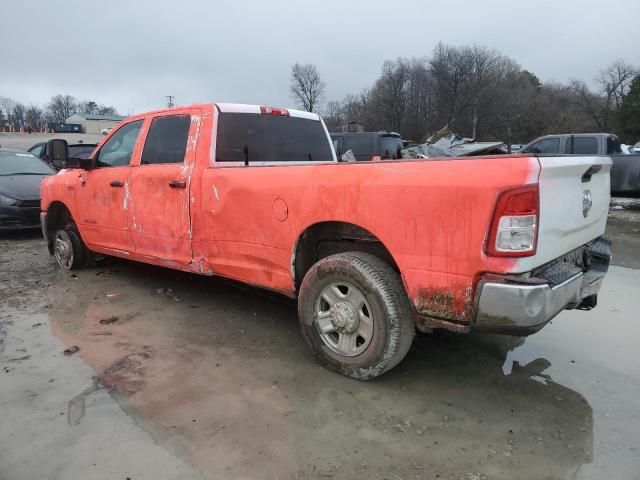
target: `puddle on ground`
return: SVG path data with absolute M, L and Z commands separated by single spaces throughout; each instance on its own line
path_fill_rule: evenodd
M 627 370 L 611 359 L 601 362 L 591 349 L 620 337 L 601 332 L 602 317 L 616 316 L 606 304 L 594 321 L 593 312 L 565 313 L 536 336 L 525 339 L 487 335 L 419 335 L 404 363 L 378 380 L 362 383 L 326 371 L 314 362 L 298 330 L 295 304 L 287 299 L 223 281 L 119 261 L 110 274 L 96 275 L 106 268 L 79 271 L 77 280 L 57 272 L 48 309 L 52 332 L 66 346 L 79 345 L 77 356 L 93 368 L 103 387 L 108 387 L 125 412 L 146 429 L 156 441 L 195 467 L 206 478 L 434 478 L 461 478 L 470 473 L 496 478 L 600 478 L 603 471 L 621 473 L 615 478 L 631 478 L 638 452 L 627 446 L 638 438 L 621 438 L 619 420 L 637 421 L 637 413 L 626 410 L 639 395 L 637 376 L 626 378 Z M 623 358 L 636 358 L 621 346 Z M 618 413 L 606 404 L 618 401 Z

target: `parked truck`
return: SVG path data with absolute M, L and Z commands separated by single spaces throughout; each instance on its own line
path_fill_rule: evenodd
M 581 134 L 570 134 L 548 135 L 536 139 L 521 149 L 519 153 L 550 154 L 585 155 L 591 156 L 596 155 L 606 155 L 612 158 L 611 178 L 611 194 L 615 196 L 636 198 L 640 198 L 640 154 L 626 154 L 622 151 L 620 141 L 616 135 L 604 133 L 585 133 Z
M 565 308 L 592 309 L 610 261 L 609 243 L 603 237 L 608 212 L 610 158 L 601 156 L 564 156 L 509 155 L 489 157 L 399 160 L 343 163 L 337 161 L 327 129 L 317 114 L 271 107 L 217 103 L 161 110 L 129 117 L 102 140 L 89 159 L 69 159 L 65 140 L 52 140 L 48 149 L 55 162 L 66 169 L 42 182 L 42 228 L 49 250 L 63 270 L 83 268 L 96 253 L 207 275 L 218 275 L 279 292 L 297 299 L 302 335 L 320 362 L 331 370 L 359 379 L 372 379 L 397 365 L 409 350 L 416 328 L 427 331 L 438 327 L 464 333 L 477 329 L 525 336 L 538 330 Z

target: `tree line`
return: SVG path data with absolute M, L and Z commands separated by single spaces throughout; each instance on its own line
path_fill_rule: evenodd
M 0 132 L 9 127 L 16 129 L 30 127 L 36 130 L 46 127 L 47 123 L 61 123 L 75 113 L 106 115 L 118 115 L 117 111 L 114 107 L 101 104 L 91 100 L 78 101 L 74 96 L 58 94 L 52 97 L 48 103 L 42 107 L 32 104 L 27 106 L 9 97 L 0 96 Z
M 358 94 L 351 94 L 340 100 L 325 101 L 325 86 L 315 65 L 296 65 L 292 67 L 290 92 L 292 99 L 306 110 L 320 112 L 329 128 L 336 129 L 350 121 L 364 125 L 368 131 L 385 130 L 399 132 L 407 139 L 422 141 L 445 126 L 458 133 L 481 140 L 505 141 L 509 128 L 512 143 L 524 143 L 548 133 L 614 132 L 628 142 L 640 141 L 640 130 L 631 126 L 640 123 L 640 107 L 629 99 L 633 81 L 640 88 L 639 69 L 619 59 L 596 74 L 592 88 L 584 80 L 572 79 L 567 83 L 543 82 L 533 73 L 524 69 L 514 60 L 495 50 L 482 46 L 455 46 L 439 43 L 430 56 L 384 61 L 379 78 Z

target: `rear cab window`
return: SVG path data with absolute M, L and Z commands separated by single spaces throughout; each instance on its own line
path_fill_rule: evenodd
M 567 138 L 565 146 L 565 153 L 569 154 L 586 155 L 598 155 L 598 142 L 596 137 L 588 136 L 574 136 L 572 142 L 572 137 Z
M 216 145 L 216 162 L 228 165 L 239 165 L 296 164 L 314 162 L 334 162 L 333 150 L 323 123 L 318 120 L 291 116 L 238 112 L 220 112 L 218 118 Z

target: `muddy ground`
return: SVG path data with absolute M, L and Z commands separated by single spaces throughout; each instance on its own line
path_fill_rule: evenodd
M 118 260 L 71 274 L 59 271 L 38 233 L 0 236 L 0 479 L 325 479 L 640 479 L 640 222 L 628 211 L 612 210 L 609 228 L 615 259 L 595 311 L 564 312 L 539 333 L 526 339 L 475 334 L 459 335 L 445 333 L 418 336 L 404 363 L 382 377 L 365 383 L 343 378 L 316 365 L 298 330 L 295 305 L 291 300 L 229 282 Z M 67 357 L 62 351 L 75 345 L 80 349 Z

